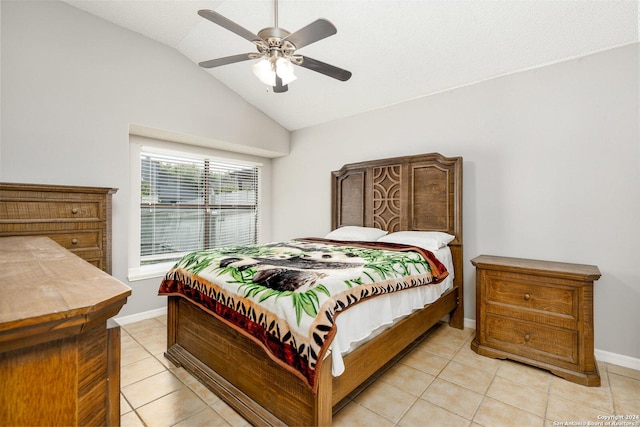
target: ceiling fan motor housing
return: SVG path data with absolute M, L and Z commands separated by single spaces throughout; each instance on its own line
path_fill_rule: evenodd
M 296 46 L 285 38 L 291 34 L 282 28 L 272 27 L 261 29 L 257 34 L 261 40 L 254 41 L 260 53 L 271 56 L 283 56 L 287 57 L 294 54 Z

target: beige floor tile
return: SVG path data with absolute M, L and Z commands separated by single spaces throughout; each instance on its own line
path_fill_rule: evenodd
M 553 421 L 598 421 L 598 415 L 628 414 L 640 413 L 640 371 L 599 362 L 603 387 L 584 387 L 558 378 L 546 371 L 511 361 L 491 359 L 476 355 L 469 347 L 474 329 L 457 330 L 444 323 L 433 328 L 427 337 L 394 366 L 358 395 L 353 394 L 333 419 L 336 426 L 360 426 L 403 427 L 428 425 L 513 426 L 553 426 Z M 163 356 L 166 346 L 166 316 L 122 326 L 122 372 L 121 425 L 136 427 L 145 425 L 138 414 L 144 414 L 152 427 L 161 418 L 161 425 L 194 426 L 222 426 L 249 427 L 248 422 L 182 368 L 177 368 Z M 184 398 L 177 408 L 162 409 L 160 402 L 177 401 L 180 396 Z M 542 410 L 544 398 L 547 398 L 546 410 Z
M 142 422 L 136 412 L 129 412 L 123 415 L 122 415 L 120 419 L 121 427 L 145 427 L 144 423 Z
M 460 329 L 454 328 L 445 323 L 440 323 L 438 327 L 434 329 L 430 336 L 435 337 L 446 340 L 459 346 L 462 346 L 469 341 L 470 343 L 470 338 L 475 334 L 475 330 L 470 328 Z
M 120 415 L 123 415 L 134 410 L 133 409 L 129 404 L 122 394 L 121 392 L 120 395 Z
M 456 414 L 470 420 L 472 419 L 482 400 L 483 395 L 463 387 L 438 378 L 429 386 L 429 387 L 421 397 L 425 400 Z
M 401 364 L 396 364 L 380 377 L 379 381 L 381 381 L 395 386 L 415 396 L 419 396 L 424 392 L 434 379 L 435 377 L 414 368 Z
M 161 372 L 167 369 L 154 357 L 149 357 L 121 367 L 121 386 L 123 387 Z
M 431 375 L 436 376 L 444 369 L 449 362 L 449 359 L 437 355 L 429 352 L 421 351 L 416 349 L 405 356 L 399 361 L 401 363 Z
M 452 361 L 447 366 L 440 374 L 439 377 L 440 378 L 467 388 L 479 393 L 485 393 L 492 381 L 493 375 L 483 371 L 475 369 L 460 363 Z
M 122 387 L 121 391 L 131 406 L 136 409 L 143 405 L 159 398 L 181 388 L 187 388 L 184 384 L 169 371 L 164 371 L 130 385 Z
M 149 357 L 151 354 L 141 345 L 130 336 L 123 333 L 121 337 L 121 367 Z
M 547 371 L 538 368 L 512 361 L 506 360 L 500 361 L 500 365 L 495 375 L 517 382 L 522 383 L 530 387 L 538 389 L 545 392 L 548 392 L 550 383 L 553 375 Z
M 182 368 L 177 368 L 172 371 L 178 378 L 201 398 L 207 405 L 211 405 L 219 401 L 220 399 L 216 394 L 211 391 L 205 386 L 196 378 L 191 375 Z
M 635 370 L 628 368 L 612 364 L 606 364 L 606 369 L 608 373 L 613 373 L 619 375 L 624 376 L 638 380 L 640 380 L 640 370 Z
M 547 405 L 547 393 L 545 392 L 502 377 L 496 376 L 493 381 L 486 394 L 494 399 L 531 413 L 544 419 Z
M 500 365 L 500 360 L 479 355 L 472 350 L 469 345 L 464 345 L 457 353 L 452 360 L 486 372 L 492 375 L 496 373 Z
M 152 318 L 124 325 L 122 327 L 126 332 L 136 339 L 141 336 L 159 329 L 161 327 L 167 326 L 161 323 L 157 318 Z
M 164 349 L 162 352 L 154 354 L 153 356 L 162 364 L 168 369 L 175 369 L 176 365 L 174 364 L 168 359 L 164 356 Z
M 167 314 L 156 317 L 155 319 L 161 323 L 166 326 L 167 324 Z
M 604 362 L 595 361 L 598 367 L 599 374 L 601 378 L 601 386 L 607 387 L 609 386 L 608 373 L 607 364 Z
M 640 415 L 640 380 L 629 376 L 624 376 L 613 373 L 609 373 L 609 380 L 616 414 L 634 415 Z M 640 425 L 640 422 L 636 424 Z
M 547 408 L 546 418 L 554 422 L 571 422 L 580 423 L 597 422 L 599 421 L 598 416 L 607 415 L 613 415 L 612 411 L 607 412 L 595 407 L 569 400 L 559 396 L 550 395 Z
M 427 426 L 450 427 L 467 427 L 469 424 L 469 420 L 454 414 L 442 408 L 424 400 L 418 399 L 402 418 L 397 426 L 404 427 Z
M 173 427 L 222 427 L 231 426 L 220 415 L 211 408 L 209 406 L 203 410 L 197 413 L 174 425 Z
M 554 376 L 551 381 L 549 391 L 551 395 L 558 396 L 592 407 L 597 408 L 606 413 L 613 413 L 613 403 L 610 390 L 608 384 L 604 384 L 600 387 L 589 387 L 577 384 Z
M 122 394 L 120 394 L 120 414 L 123 415 L 133 410 L 126 400 Z
M 206 404 L 194 393 L 190 389 L 183 388 L 166 395 L 139 408 L 136 411 L 147 427 L 164 427 L 171 426 L 199 412 L 205 408 Z
M 167 334 L 164 326 L 158 322 L 155 322 L 162 326 L 160 328 L 156 328 L 147 332 L 143 334 L 137 335 L 132 335 L 134 339 L 144 347 L 149 353 L 154 354 L 163 353 L 167 348 Z
M 336 414 L 334 415 L 332 425 L 336 427 L 368 427 L 372 426 L 381 427 L 393 427 L 394 423 L 355 402 L 351 402 Z
M 461 344 L 460 344 L 447 340 L 446 337 L 440 336 L 428 336 L 424 341 L 417 345 L 418 350 L 432 353 L 444 358 L 448 359 L 452 359 L 455 355 L 461 348 Z
M 609 380 L 611 391 L 616 394 L 628 394 L 633 395 L 640 396 L 640 379 L 636 379 L 632 377 L 620 375 L 613 373 L 609 373 Z
M 485 397 L 476 414 L 473 421 L 483 426 L 491 427 L 496 426 L 512 426 L 535 427 L 542 427 L 544 423 L 544 419 L 530 413 L 501 402 L 488 397 Z
M 247 421 L 232 408 L 223 401 L 221 400 L 210 406 L 228 423 L 234 427 L 249 427 L 250 425 Z
M 413 404 L 418 398 L 392 385 L 378 381 L 371 385 L 357 396 L 354 400 L 358 403 L 383 417 L 396 423 Z

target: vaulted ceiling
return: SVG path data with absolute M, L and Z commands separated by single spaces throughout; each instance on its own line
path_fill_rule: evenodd
M 254 77 L 251 66 L 254 61 L 246 61 L 208 70 L 203 69 L 253 105 L 290 130 L 303 128 L 500 76 L 581 56 L 638 41 L 638 2 L 626 0 L 532 0 L 282 0 L 278 2 L 279 27 L 294 32 L 322 16 L 337 26 L 337 34 L 302 48 L 298 53 L 352 71 L 353 77 L 345 83 L 304 68 L 296 67 L 297 80 L 290 84 L 288 93 L 277 94 Z M 213 1 L 166 0 L 125 1 L 119 0 L 63 0 L 68 4 L 172 47 L 196 63 L 210 59 L 255 51 L 254 44 L 198 16 L 198 9 L 214 10 L 254 33 L 274 25 L 274 6 L 271 0 Z

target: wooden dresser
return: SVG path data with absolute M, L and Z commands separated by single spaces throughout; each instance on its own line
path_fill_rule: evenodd
M 117 190 L 112 188 L 0 183 L 0 236 L 29 235 L 45 235 L 84 259 L 110 274 L 112 265 L 111 256 L 111 197 Z
M 600 386 L 600 378 L 594 354 L 593 295 L 593 282 L 599 279 L 601 274 L 597 266 L 482 255 L 470 261 L 476 268 L 476 335 L 470 347 L 479 354 L 496 358 L 507 358 L 546 369 L 559 376 L 573 382 L 588 386 Z
M 103 271 L 91 265 L 46 237 L 30 236 L 0 237 L 0 425 L 23 426 L 90 426 L 119 425 L 120 421 L 120 331 L 119 327 L 108 328 L 108 319 L 117 314 L 131 293 L 129 288 Z

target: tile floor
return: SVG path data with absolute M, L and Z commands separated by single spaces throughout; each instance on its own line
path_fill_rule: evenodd
M 575 385 L 545 371 L 508 361 L 496 360 L 476 355 L 470 348 L 473 329 L 461 331 L 442 324 L 436 326 L 410 352 L 384 372 L 367 388 L 349 397 L 349 401 L 334 417 L 334 426 L 537 426 L 606 424 L 602 417 L 613 415 L 640 415 L 640 372 L 606 363 L 599 363 L 603 386 L 597 388 Z M 166 316 L 162 316 L 122 326 L 121 426 L 247 426 L 247 422 L 216 396 L 181 368 L 177 368 L 163 357 L 166 344 Z M 625 425 L 640 426 L 639 420 Z

